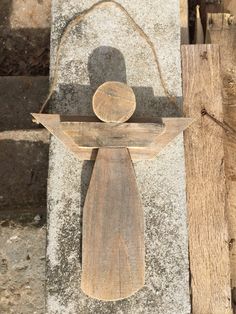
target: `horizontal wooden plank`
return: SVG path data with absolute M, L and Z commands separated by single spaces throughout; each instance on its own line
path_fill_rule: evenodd
M 95 116 L 89 116 L 71 115 L 59 115 L 59 121 L 62 122 L 100 122 L 102 121 Z M 131 123 L 156 123 L 163 124 L 163 119 L 160 117 L 147 117 L 143 116 L 145 117 L 132 117 L 126 122 Z M 38 114 L 36 114 L 38 118 L 39 118 Z
M 151 146 L 155 140 L 156 141 L 158 136 L 162 134 L 165 130 L 165 126 L 163 124 L 147 123 L 124 123 L 120 124 L 114 123 L 90 122 L 63 122 L 60 124 L 62 129 L 69 137 L 73 139 L 76 144 L 81 147 L 95 148 L 106 147 L 137 147 L 141 148 Z
M 57 114 L 38 114 L 32 113 L 33 116 L 37 123 L 41 123 L 45 127 L 59 140 L 73 153 L 81 160 L 95 160 L 97 153 L 97 148 L 86 147 L 82 147 L 78 146 L 72 138 L 67 134 L 63 130 L 61 126 L 64 122 L 69 121 L 77 121 L 87 121 L 87 120 L 92 122 L 94 118 L 80 117 L 74 116 L 70 117 L 61 117 Z M 164 132 L 156 137 L 155 143 L 151 146 L 142 148 L 132 147 L 128 147 L 132 160 L 139 160 L 152 159 L 156 157 L 158 153 L 186 128 L 191 124 L 193 120 L 189 118 L 158 118 L 148 120 L 150 122 L 160 124 L 165 126 Z M 147 117 L 142 119 L 130 119 L 130 123 L 148 123 Z M 96 117 L 94 121 L 97 121 Z
M 195 122 L 185 132 L 186 173 L 187 177 L 187 202 L 188 208 L 189 242 L 192 300 L 192 314 L 231 314 L 230 269 L 227 224 L 225 215 L 226 205 L 226 194 L 224 164 L 224 151 L 223 142 L 224 132 L 222 128 L 206 115 L 202 116 L 203 109 L 222 122 L 223 117 L 221 89 L 219 46 L 215 45 L 193 45 L 182 47 L 183 82 L 184 92 L 184 109 L 186 116 L 194 118 Z

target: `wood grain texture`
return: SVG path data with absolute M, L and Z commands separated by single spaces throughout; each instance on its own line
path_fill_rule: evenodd
M 233 15 L 236 16 L 236 4 L 235 0 L 225 0 L 223 1 L 224 11 Z
M 197 44 L 203 44 L 204 42 L 204 34 L 201 18 L 200 14 L 199 5 L 197 5 L 196 8 L 196 13 L 195 26 L 194 43 Z
M 163 149 L 177 136 L 192 123 L 193 120 L 189 118 L 160 118 L 133 118 L 129 120 L 129 123 L 152 123 L 166 125 L 163 133 L 157 136 L 155 142 L 149 147 L 140 148 L 132 147 L 128 147 L 132 160 L 142 160 L 151 159 L 155 158 L 162 149 Z M 80 160 L 95 160 L 96 158 L 98 149 L 91 147 L 82 147 L 78 146 L 75 142 L 69 135 L 64 132 L 61 124 L 65 122 L 87 122 L 96 122 L 99 120 L 95 117 L 67 116 L 61 116 L 57 114 L 39 114 L 33 113 L 32 115 L 37 122 L 42 124 L 45 127 L 61 142 Z
M 189 30 L 188 13 L 188 0 L 180 0 L 180 15 L 181 33 L 181 44 L 188 44 L 189 42 Z
M 131 87 L 123 83 L 119 82 L 114 82 L 108 81 L 103 84 L 98 88 L 93 97 L 93 110 L 97 117 L 101 120 L 105 122 L 117 122 L 121 123 L 127 121 L 133 114 L 136 108 L 136 102 L 135 95 Z
M 203 27 L 204 31 L 204 35 L 206 31 L 207 19 L 207 15 L 213 13 L 218 13 L 223 12 L 223 5 L 222 1 L 224 1 L 225 0 L 217 1 L 219 0 L 209 1 L 203 0 L 199 0 L 201 17 Z
M 220 70 L 219 45 L 191 45 L 182 47 L 183 86 L 184 96 L 184 109 L 186 116 L 197 119 L 185 132 L 186 173 L 187 177 L 187 193 L 189 236 L 189 245 L 191 280 L 192 302 L 192 314 L 231 314 L 230 269 L 227 224 L 225 215 L 226 205 L 225 194 L 226 196 L 224 165 L 224 153 L 223 142 L 224 130 L 207 116 L 202 116 L 200 112 L 204 109 L 220 121 L 223 119 Z
M 86 198 L 83 214 L 82 282 L 81 287 L 84 292 L 91 297 L 107 301 L 123 299 L 133 294 L 138 290 L 144 286 L 144 222 L 143 211 L 140 199 L 133 167 L 128 150 L 124 148 L 102 148 L 99 149 Z
M 90 122 L 62 122 L 61 126 L 64 132 L 71 137 L 78 146 L 83 147 L 99 148 L 102 147 L 137 147 L 141 148 L 151 146 L 157 139 L 165 130 L 164 124 L 154 123 L 112 123 Z
M 231 24 L 227 22 L 230 17 L 230 14 L 224 14 L 223 19 L 224 23 L 222 23 L 222 14 L 211 14 L 208 18 L 208 40 L 212 43 L 219 43 L 221 55 L 221 68 L 223 83 L 223 96 L 224 120 L 232 129 L 236 130 L 236 27 L 235 22 Z M 232 287 L 236 289 L 236 209 L 236 140 L 231 135 L 226 133 L 225 140 L 225 166 L 227 190 L 227 194 L 228 206 L 227 211 L 229 231 L 229 237 L 231 245 L 230 248 L 231 276 Z

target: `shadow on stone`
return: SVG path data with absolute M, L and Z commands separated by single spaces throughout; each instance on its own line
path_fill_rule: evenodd
M 60 84 L 59 92 L 56 93 L 53 97 L 53 104 L 62 103 L 64 104 L 64 110 L 59 113 L 63 114 L 76 114 L 88 116 L 94 116 L 92 108 L 92 97 L 98 87 L 106 81 L 117 81 L 127 83 L 126 74 L 126 68 L 124 56 L 118 49 L 107 46 L 101 46 L 94 50 L 89 57 L 88 66 L 88 72 L 90 83 L 90 85 L 68 84 Z M 136 98 L 136 110 L 133 117 L 174 117 L 182 115 L 181 105 L 182 103 L 182 97 L 176 97 L 175 102 L 171 102 L 167 97 L 161 97 L 154 95 L 153 87 L 137 86 L 130 86 L 133 88 Z M 53 112 L 57 113 L 56 108 Z
M 88 74 L 90 82 L 90 85 L 69 84 L 62 84 L 59 86 L 59 90 L 53 97 L 54 112 L 58 113 L 57 108 L 57 104 L 60 104 L 60 108 L 62 108 L 61 104 L 63 104 L 63 110 L 60 110 L 60 114 L 77 114 L 83 116 L 94 116 L 92 108 L 92 97 L 97 88 L 106 81 L 117 81 L 126 83 L 126 66 L 124 56 L 118 49 L 107 46 L 102 46 L 95 49 L 90 55 L 88 65 Z M 137 117 L 171 117 L 181 116 L 180 111 L 182 99 L 181 97 L 177 98 L 175 105 L 166 97 L 159 97 L 155 95 L 152 87 L 138 86 L 130 86 L 133 88 L 136 98 L 137 107 L 134 116 Z M 84 160 L 81 175 L 81 187 L 82 187 L 80 203 L 82 208 L 83 208 L 93 168 L 93 162 Z M 77 247 L 80 252 L 77 256 L 78 256 L 81 264 L 82 261 L 82 256 L 81 252 L 82 248 L 82 235 L 77 243 L 79 243 Z M 83 210 L 81 210 L 81 216 L 83 215 Z M 82 225 L 82 216 L 81 218 L 80 223 Z
M 95 93 L 96 89 L 105 82 L 110 81 L 116 81 L 125 83 L 127 82 L 126 77 L 126 67 L 124 57 L 122 53 L 117 49 L 112 47 L 106 46 L 100 46 L 93 51 L 89 57 L 88 64 L 88 70 L 90 82 L 90 87 L 92 91 L 92 94 Z
M 81 205 L 80 205 L 82 209 L 81 211 L 80 224 L 80 228 L 82 231 L 83 214 L 83 210 L 86 196 L 90 181 L 92 174 L 94 163 L 93 161 L 84 161 L 83 164 L 81 174 L 81 182 L 82 180 L 81 189 L 81 201 L 80 199 Z M 81 252 L 79 255 L 79 261 L 82 265 L 82 235 L 80 239 L 80 244 Z

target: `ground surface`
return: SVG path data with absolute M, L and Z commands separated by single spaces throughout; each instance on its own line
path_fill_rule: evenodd
M 45 280 L 45 258 L 46 236 L 46 229 L 37 225 L 39 221 L 38 217 L 35 217 L 32 224 L 25 226 L 13 224 L 9 225 L 7 222 L 1 221 L 0 228 L 0 237 L 1 241 L 0 254 L 0 314 L 6 314 L 14 313 L 17 314 L 45 314 L 45 302 L 44 298 Z

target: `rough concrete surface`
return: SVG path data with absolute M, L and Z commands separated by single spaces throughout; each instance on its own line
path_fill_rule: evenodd
M 185 193 L 185 179 L 182 134 L 154 160 L 135 163 L 135 169 L 144 208 L 146 224 L 146 283 L 144 288 L 133 296 L 125 300 L 116 302 L 100 302 L 87 297 L 80 289 L 81 259 L 82 209 L 92 169 L 93 162 L 80 162 L 72 155 L 54 137 L 51 142 L 48 187 L 48 204 L 47 289 L 47 314 L 104 313 L 126 313 L 185 314 L 190 313 L 189 284 Z M 180 43 L 179 1 L 165 0 L 143 2 L 123 0 L 118 2 L 124 6 L 125 11 L 112 2 L 104 2 L 88 13 L 80 24 L 74 27 L 70 33 L 62 51 L 59 66 L 58 84 L 51 104 L 54 112 L 92 114 L 91 98 L 97 87 L 105 81 L 112 80 L 126 82 L 134 88 L 137 100 L 137 109 L 136 116 L 175 116 L 180 114 L 181 102 Z M 56 48 L 64 26 L 76 15 L 91 6 L 97 1 L 54 0 L 52 9 L 51 68 L 51 76 L 53 76 Z M 148 35 L 157 54 L 162 75 L 162 82 L 151 48 L 144 35 L 134 24 L 128 15 L 132 17 Z M 163 81 L 168 92 L 176 97 L 175 102 L 171 101 L 163 87 Z
M 45 257 L 46 235 L 46 228 L 43 227 L 12 225 L 7 225 L 2 221 L 0 225 L 0 237 L 1 241 L 0 252 L 0 314 L 7 314 L 13 313 L 17 314 L 45 314 Z

